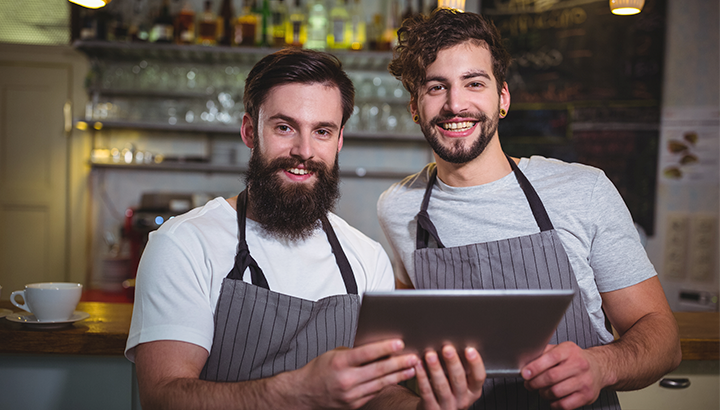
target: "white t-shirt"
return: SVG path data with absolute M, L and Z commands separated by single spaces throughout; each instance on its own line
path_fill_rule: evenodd
M 141 343 L 160 340 L 176 340 L 196 344 L 210 351 L 214 332 L 214 316 L 222 282 L 233 267 L 238 243 L 238 230 L 236 212 L 224 198 L 215 198 L 205 205 L 169 220 L 150 235 L 138 269 L 133 315 L 125 353 L 127 359 L 134 360 L 134 347 Z M 263 271 L 272 291 L 314 301 L 328 296 L 348 293 L 323 228 L 318 228 L 310 238 L 298 243 L 287 243 L 268 236 L 257 222 L 246 219 L 246 239 L 251 255 Z M 352 268 L 360 296 L 366 291 L 385 291 L 394 289 L 393 271 L 388 256 L 380 245 L 349 225 L 337 215 L 329 213 L 328 218 Z M 249 270 L 245 270 L 244 281 L 250 282 Z
M 593 324 L 604 343 L 612 341 L 613 337 L 605 328 L 600 294 L 634 285 L 657 274 L 647 256 L 626 206 L 613 184 L 601 170 L 587 166 L 534 156 L 521 159 L 518 166 L 534 187 L 543 203 L 567 253 Z M 528 202 L 513 172 L 502 178 L 483 185 L 468 187 L 451 187 L 438 178 L 430 199 L 428 213 L 437 230 L 440 239 L 447 248 L 523 236 L 539 232 Z M 406 284 L 415 283 L 413 256 L 415 246 L 417 218 L 430 173 L 436 164 L 429 164 L 419 173 L 411 176 L 392 186 L 381 195 L 378 204 L 378 213 L 380 224 L 399 262 L 396 271 L 396 278 Z

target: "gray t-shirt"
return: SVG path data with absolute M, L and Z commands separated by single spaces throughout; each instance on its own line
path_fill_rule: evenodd
M 657 275 L 641 244 L 630 214 L 618 191 L 601 170 L 587 166 L 534 156 L 521 159 L 518 166 L 532 184 L 541 199 L 566 251 L 583 296 L 586 308 L 604 344 L 612 341 L 613 337 L 605 328 L 600 294 L 634 285 Z M 451 187 L 437 179 L 429 204 L 428 213 L 436 228 L 440 239 L 447 248 L 523 236 L 539 232 L 528 203 L 512 171 L 503 178 L 483 185 L 468 187 Z M 416 220 L 433 163 L 426 166 L 422 171 L 395 184 L 382 194 L 378 202 L 378 215 L 380 224 L 394 251 L 396 268 L 395 277 L 405 284 L 415 283 L 413 256 L 416 234 Z

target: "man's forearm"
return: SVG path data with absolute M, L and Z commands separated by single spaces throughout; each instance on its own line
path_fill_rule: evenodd
M 392 385 L 386 387 L 374 398 L 361 408 L 364 410 L 380 410 L 384 409 L 405 410 L 416 410 L 420 401 L 420 397 L 407 388 L 400 385 Z
M 292 377 L 289 372 L 279 374 L 273 377 L 255 380 L 229 383 L 206 381 L 197 379 L 185 378 L 175 379 L 159 386 L 155 391 L 141 396 L 142 407 L 146 410 L 156 409 L 161 410 L 194 410 L 235 409 L 239 410 L 265 408 L 303 408 L 300 395 L 292 393 L 294 385 Z
M 672 315 L 653 313 L 642 318 L 629 329 L 617 340 L 607 345 L 592 348 L 587 351 L 598 357 L 597 362 L 603 366 L 604 385 L 615 390 L 634 390 L 646 387 L 677 367 L 681 360 L 681 351 L 679 341 L 677 324 Z

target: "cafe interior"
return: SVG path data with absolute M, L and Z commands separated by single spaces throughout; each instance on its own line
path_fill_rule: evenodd
M 334 212 L 393 254 L 376 218 L 376 202 L 382 191 L 435 159 L 408 110 L 409 94 L 387 70 L 399 23 L 406 17 L 444 6 L 483 14 L 495 21 L 514 60 L 507 79 L 513 104 L 498 128 L 504 151 L 515 157 L 543 156 L 600 167 L 622 194 L 680 327 L 683 360 L 679 368 L 644 390 L 618 393 L 623 409 L 720 409 L 720 356 L 718 302 L 720 291 L 720 10 L 718 0 L 438 0 L 283 0 L 98 0 L 86 6 L 66 0 L 0 2 L 0 313 L 0 409 L 140 409 L 134 365 L 123 356 L 132 308 L 136 270 L 149 233 L 171 218 L 218 197 L 230 198 L 242 190 L 250 152 L 238 135 L 242 120 L 244 79 L 255 61 L 284 46 L 322 49 L 338 56 L 356 88 L 355 108 L 344 130 L 345 143 L 339 155 L 341 197 Z M 46 323 L 31 320 L 11 299 L 29 283 L 65 282 L 83 285 L 80 300 L 70 319 Z M 320 36 L 313 23 L 328 26 Z

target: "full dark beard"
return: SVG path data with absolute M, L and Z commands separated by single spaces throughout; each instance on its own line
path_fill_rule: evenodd
M 497 129 L 499 122 L 499 109 L 491 120 L 485 113 L 470 113 L 462 115 L 443 116 L 442 115 L 435 117 L 429 121 L 420 123 L 421 129 L 426 139 L 435 153 L 442 159 L 450 163 L 459 164 L 464 164 L 478 157 L 485 149 L 491 140 Z M 469 148 L 463 148 L 463 140 L 453 141 L 451 146 L 447 146 L 442 144 L 439 139 L 438 132 L 435 127 L 438 123 L 458 116 L 478 121 L 480 128 L 480 134 Z
M 249 194 L 248 199 L 254 211 L 254 217 L 268 233 L 277 238 L 293 241 L 303 240 L 309 237 L 315 229 L 321 226 L 321 218 L 332 210 L 339 196 L 339 168 L 337 154 L 332 169 L 321 162 L 310 160 L 304 162 L 305 168 L 316 175 L 316 181 L 313 185 L 283 181 L 278 171 L 298 166 L 302 162 L 292 157 L 278 158 L 269 162 L 255 148 L 251 156 L 245 179 Z

